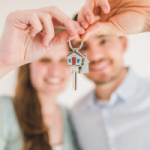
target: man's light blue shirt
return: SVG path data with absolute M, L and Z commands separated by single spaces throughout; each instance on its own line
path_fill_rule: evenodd
M 103 101 L 97 101 L 95 95 L 95 91 L 93 91 L 87 95 L 81 100 L 77 103 L 71 111 L 71 115 L 76 134 L 78 141 L 78 143 L 82 150 L 150 150 L 150 80 L 142 78 L 136 75 L 133 70 L 129 69 L 125 79 L 121 84 L 112 94 L 108 104 Z

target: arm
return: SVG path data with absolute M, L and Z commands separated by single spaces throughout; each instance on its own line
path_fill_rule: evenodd
M 78 17 L 78 21 L 86 30 L 85 34 L 82 35 L 82 40 L 86 40 L 87 38 L 93 34 L 102 35 L 109 35 L 120 36 L 132 34 L 135 34 L 143 32 L 149 32 L 150 30 L 150 1 L 148 0 L 98 0 L 86 0 L 85 4 L 81 10 Z
M 74 35 L 72 36 L 75 37 L 79 34 L 83 34 L 84 33 L 84 29 L 76 22 L 72 20 L 57 8 L 53 6 L 53 7 L 42 8 L 33 10 L 17 11 L 11 13 L 7 16 L 4 27 L 2 35 L 0 39 L 0 78 L 1 78 L 6 74 L 12 70 L 18 67 L 27 63 L 29 63 L 38 59 L 44 55 L 47 51 L 51 49 L 55 46 L 64 42 L 68 41 L 70 35 Z M 65 27 L 67 31 L 63 31 L 55 35 L 54 34 L 54 28 L 59 26 L 60 27 Z

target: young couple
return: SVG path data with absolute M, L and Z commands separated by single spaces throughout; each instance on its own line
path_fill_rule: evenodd
M 121 0 L 108 2 L 103 0 L 87 0 L 84 6 L 79 13 L 78 22 L 72 20 L 55 7 L 43 8 L 35 10 L 21 11 L 12 12 L 7 18 L 0 41 L 0 76 L 2 77 L 11 70 L 20 66 L 18 76 L 18 81 L 15 98 L 3 97 L 0 98 L 0 149 L 5 150 L 10 150 L 14 149 L 21 150 L 43 150 L 58 149 L 69 150 L 76 149 L 77 145 L 83 150 L 97 150 L 101 149 L 106 150 L 131 150 L 148 150 L 150 146 L 148 139 L 150 138 L 150 121 L 149 117 L 150 109 L 150 96 L 149 91 L 150 87 L 150 83 L 147 79 L 143 79 L 139 77 L 130 69 L 125 68 L 123 62 L 123 54 L 126 49 L 127 41 L 126 37 L 115 37 L 114 35 L 122 35 L 150 31 L 150 14 L 148 10 L 150 7 L 149 1 L 145 0 L 141 2 L 137 0 L 131 0 L 127 2 Z M 69 70 L 66 57 L 69 51 L 68 45 L 65 43 L 71 34 L 75 38 L 72 42 L 74 47 L 78 47 L 81 41 L 76 38 L 79 34 L 83 34 L 81 38 L 85 40 L 81 53 L 87 53 L 88 60 L 90 61 L 90 73 L 85 75 L 90 79 L 95 82 L 96 88 L 79 102 L 70 112 L 71 115 L 72 125 L 70 125 L 69 115 L 66 108 L 56 104 L 57 95 L 64 89 L 69 77 Z M 55 35 L 53 27 L 64 26 L 67 31 L 62 31 Z M 96 15 L 99 15 L 101 20 L 94 23 Z M 74 141 L 72 131 L 73 126 L 76 134 Z M 137 21 L 139 21 L 139 25 L 134 26 Z

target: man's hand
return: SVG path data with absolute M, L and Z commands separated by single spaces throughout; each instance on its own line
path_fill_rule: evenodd
M 90 36 L 93 34 L 102 35 L 109 35 L 120 36 L 124 35 L 133 34 L 150 31 L 150 0 L 86 0 L 85 4 L 81 10 L 78 17 L 78 21 L 86 30 L 85 34 L 83 34 L 81 38 L 82 40 L 86 40 Z
M 41 57 L 45 54 L 47 50 L 49 50 L 55 46 L 64 42 L 68 41 L 70 35 L 77 36 L 78 34 L 82 34 L 85 32 L 83 28 L 76 22 L 72 20 L 57 8 L 55 7 L 46 7 L 48 8 L 43 8 L 34 10 L 16 11 L 9 14 L 6 20 L 4 27 L 3 33 L 0 40 L 0 78 L 13 69 L 24 64 L 29 63 Z M 66 27 L 66 31 L 63 31 L 55 35 L 54 34 L 54 27 L 61 27 Z

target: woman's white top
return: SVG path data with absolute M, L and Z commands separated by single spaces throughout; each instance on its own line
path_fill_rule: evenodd
M 55 146 L 51 149 L 56 150 L 63 150 L 63 145 L 58 145 L 56 146 Z

